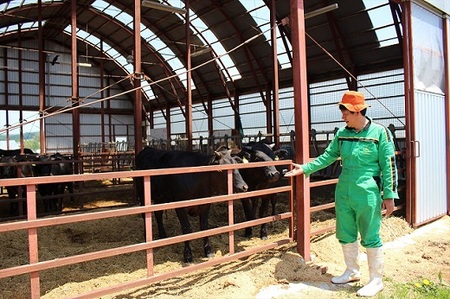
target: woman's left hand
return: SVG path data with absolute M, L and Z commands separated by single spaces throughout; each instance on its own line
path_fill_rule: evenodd
M 390 199 L 385 199 L 383 200 L 382 209 L 385 210 L 386 210 L 386 217 L 390 216 L 394 210 L 395 208 L 395 203 L 394 199 L 392 199 L 388 198 Z

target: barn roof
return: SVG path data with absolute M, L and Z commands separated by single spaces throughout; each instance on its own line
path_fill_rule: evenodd
M 193 83 L 192 100 L 194 104 L 211 100 L 230 97 L 235 93 L 260 93 L 262 98 L 268 87 L 272 86 L 273 76 L 273 55 L 270 26 L 270 0 L 259 1 L 217 0 L 193 0 L 189 1 L 161 1 L 166 4 L 183 7 L 189 5 L 189 25 Z M 357 0 L 343 1 L 305 0 L 307 69 L 309 83 L 347 77 L 349 84 L 352 80 L 350 74 L 357 75 L 402 67 L 401 28 L 399 24 L 401 12 L 398 4 L 390 0 L 370 1 Z M 186 103 L 187 31 L 185 15 L 142 6 L 141 16 L 142 70 L 148 82 L 154 82 L 143 104 L 154 109 L 164 109 Z M 78 51 L 79 61 L 85 60 L 102 67 L 106 74 L 124 76 L 130 72 L 130 66 L 124 58 L 133 58 L 134 41 L 133 30 L 134 0 L 77 0 Z M 71 1 L 42 1 L 42 9 L 38 10 L 38 1 L 0 1 L 0 45 L 13 45 L 19 40 L 37 40 L 37 27 L 40 10 L 42 14 L 44 40 L 54 42 L 70 50 Z M 277 0 L 275 14 L 277 33 L 278 78 L 280 87 L 292 86 L 292 59 L 289 22 L 290 0 Z M 385 23 L 380 25 L 374 24 L 374 17 L 370 14 L 383 11 Z M 132 81 L 126 79 L 120 83 L 124 90 L 132 89 Z M 331 5 L 338 7 L 315 16 L 311 15 Z M 383 38 L 382 31 L 395 33 Z M 54 59 L 58 53 L 49 53 L 49 59 Z M 370 7 L 364 5 L 370 2 L 380 4 Z

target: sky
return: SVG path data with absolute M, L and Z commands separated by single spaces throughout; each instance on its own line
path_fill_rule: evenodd
M 0 109 L 0 135 L 6 135 L 6 111 Z M 35 132 L 39 132 L 39 121 L 24 125 L 23 133 Z M 19 124 L 19 111 L 9 111 L 9 124 L 12 126 Z M 38 118 L 39 116 L 37 112 L 23 111 L 23 116 L 24 122 L 33 120 Z M 19 126 L 10 130 L 10 134 L 20 134 Z

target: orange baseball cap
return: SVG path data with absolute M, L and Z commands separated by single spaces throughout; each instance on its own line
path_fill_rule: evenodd
M 364 94 L 360 92 L 354 91 L 346 91 L 343 96 L 341 102 L 338 103 L 338 105 L 342 105 L 346 107 L 349 111 L 354 112 L 359 112 L 364 109 L 370 106 L 365 103 Z

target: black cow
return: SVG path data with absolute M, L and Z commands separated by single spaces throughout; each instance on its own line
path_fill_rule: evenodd
M 264 189 L 274 186 L 283 176 L 275 166 L 266 166 L 264 167 L 260 167 L 241 169 L 240 172 L 242 176 L 247 183 L 249 187 L 248 191 L 252 191 Z M 274 151 L 272 145 L 265 140 L 261 140 L 261 141 L 249 143 L 243 146 L 242 150 L 237 155 L 246 159 L 250 162 L 268 162 L 276 160 L 278 156 L 284 157 L 286 153 L 286 150 L 280 150 Z M 259 205 L 259 217 L 261 218 L 266 216 L 270 202 L 272 205 L 272 214 L 275 214 L 276 195 L 265 195 L 265 196 L 243 199 L 242 203 L 246 220 L 248 221 L 256 219 L 257 210 Z M 261 224 L 260 238 L 264 240 L 267 239 L 267 231 L 266 224 Z M 252 227 L 247 227 L 245 230 L 245 237 L 250 238 L 252 235 Z
M 151 178 L 151 192 L 153 202 L 157 204 L 199 198 L 203 198 L 227 193 L 227 171 L 200 172 L 199 173 L 155 176 Z M 137 170 L 185 167 L 192 167 L 225 164 L 232 164 L 236 163 L 235 159 L 230 155 L 230 151 L 225 148 L 219 148 L 213 156 L 195 152 L 158 150 L 150 147 L 146 147 L 137 155 L 135 163 Z M 182 233 L 186 234 L 192 231 L 188 216 L 188 209 L 184 208 L 175 209 L 181 226 Z M 198 207 L 198 212 L 201 230 L 206 230 L 208 226 L 208 215 L 211 204 L 206 204 Z M 238 170 L 233 170 L 233 183 L 235 192 L 243 192 L 249 188 L 242 178 Z M 162 221 L 162 210 L 155 213 L 158 227 L 159 237 L 163 238 L 167 236 Z M 136 179 L 137 194 L 141 204 L 144 202 L 144 196 L 142 178 Z M 186 241 L 184 251 L 184 261 L 188 263 L 193 261 L 192 254 L 189 241 Z M 212 257 L 211 248 L 208 237 L 203 238 L 204 250 L 205 257 Z
M 34 173 L 32 163 L 22 163 L 25 162 L 31 162 L 37 160 L 37 155 L 30 150 L 28 150 L 26 155 L 15 154 L 20 153 L 20 150 L 7 151 L 1 150 L 4 155 L 0 157 L 0 162 L 6 164 L 0 167 L 0 176 L 2 179 L 13 178 L 30 177 L 34 176 Z M 10 206 L 10 216 L 17 216 L 26 211 L 26 202 L 22 199 L 26 198 L 26 190 L 25 186 L 12 186 L 10 187 L 6 187 L 8 193 L 8 197 L 11 201 Z M 22 209 L 20 209 L 19 202 L 22 202 Z M 17 196 L 19 201 L 17 201 L 16 196 Z
M 72 174 L 73 172 L 72 164 L 69 157 L 64 156 L 58 153 L 50 155 L 44 155 L 39 157 L 38 162 L 35 167 L 35 176 L 55 176 L 59 175 Z M 37 188 L 39 193 L 43 198 L 45 213 L 54 212 L 61 212 L 63 208 L 63 196 L 66 186 L 68 187 L 70 193 L 73 194 L 73 181 L 68 183 L 52 183 L 40 184 Z
M 73 157 L 70 155 L 63 155 L 59 153 L 56 153 L 51 155 L 52 159 L 53 159 L 54 163 L 57 162 L 57 166 L 54 169 L 53 175 L 70 175 L 74 173 L 73 161 Z M 65 183 L 60 183 L 60 194 L 64 194 L 66 187 L 71 195 L 70 197 L 71 201 L 74 201 L 73 192 L 74 194 L 74 183 L 72 182 L 63 182 Z

